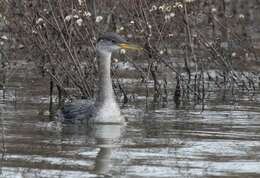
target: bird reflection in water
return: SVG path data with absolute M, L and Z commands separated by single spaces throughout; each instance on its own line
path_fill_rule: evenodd
M 109 175 L 110 170 L 113 166 L 112 154 L 116 149 L 120 147 L 119 141 L 123 134 L 124 127 L 125 126 L 116 124 L 111 124 L 113 125 L 94 125 L 93 133 L 96 140 L 97 147 L 101 148 L 96 157 L 95 162 L 93 173 L 101 175 Z

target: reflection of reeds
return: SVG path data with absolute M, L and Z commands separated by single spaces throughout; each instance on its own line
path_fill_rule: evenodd
M 3 118 L 1 113 L 3 113 L 3 109 L 0 105 L 0 120 L 1 124 L 0 122 L 1 128 L 1 154 L 0 169 L 0 175 L 2 172 L 2 167 L 3 167 L 2 165 L 5 159 L 6 150 L 5 141 L 5 129 L 4 116 Z
M 15 27 L 21 31 L 13 36 L 23 42 L 30 57 L 44 74 L 47 73 L 50 77 L 50 97 L 53 92 L 58 92 L 60 104 L 63 100 L 62 97 L 94 97 L 96 76 L 97 72 L 95 62 L 95 41 L 100 34 L 106 31 L 116 31 L 143 45 L 145 49 L 143 53 L 136 54 L 132 59 L 139 59 L 148 65 L 135 65 L 135 61 L 132 62 L 136 70 L 134 75 L 141 78 L 140 82 L 146 89 L 146 97 L 153 96 L 155 101 L 168 101 L 170 93 L 174 93 L 174 98 L 177 106 L 184 100 L 196 103 L 204 103 L 207 92 L 216 89 L 235 90 L 233 89 L 252 90 L 256 88 L 259 76 L 251 71 L 249 66 L 244 67 L 245 63 L 250 61 L 254 64 L 258 59 L 258 53 L 246 28 L 257 25 L 258 21 L 250 21 L 250 19 L 259 19 L 257 10 L 251 10 L 249 6 L 238 6 L 245 3 L 255 7 L 260 5 L 255 2 L 242 0 L 238 2 L 215 1 L 167 2 L 161 0 L 157 1 L 130 1 L 126 0 L 120 1 L 104 1 L 98 0 L 88 1 L 81 4 L 76 0 L 54 1 L 24 2 L 23 11 L 21 16 L 11 13 L 14 7 L 6 4 L 10 11 L 5 13 L 10 22 L 10 30 L 15 23 Z M 128 92 L 120 82 L 117 71 L 113 70 L 113 74 L 115 78 L 114 86 L 118 95 L 122 95 L 125 103 L 129 101 Z M 153 80 L 153 91 L 148 86 L 148 81 Z M 174 90 L 168 84 L 174 80 L 175 84 Z M 118 55 L 128 59 L 130 55 Z M 213 69 L 215 72 L 213 77 L 210 73 Z M 249 72 L 244 74 L 245 67 Z
M 5 160 L 6 149 L 5 142 L 5 131 L 3 117 L 0 116 L 1 118 L 1 154 L 0 169 L 0 175 L 2 172 L 2 167 L 3 167 L 2 165 Z
M 16 99 L 16 91 L 12 92 L 12 90 L 8 91 L 8 84 L 17 69 L 17 67 L 11 67 L 9 63 L 8 58 L 2 48 L 0 46 L 0 79 L 0 90 L 2 94 L 2 96 L 0 96 L 0 119 L 1 131 L 0 146 L 1 155 L 0 166 L 0 175 L 2 172 L 3 162 L 5 161 L 6 149 L 6 143 L 5 139 L 6 131 L 5 125 L 4 118 L 2 115 L 3 112 L 4 114 L 4 106 L 1 105 L 1 104 L 6 102 L 7 101 L 15 101 Z

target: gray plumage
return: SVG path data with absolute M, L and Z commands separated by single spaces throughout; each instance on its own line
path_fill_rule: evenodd
M 80 122 L 86 119 L 93 117 L 96 112 L 96 107 L 94 106 L 94 102 L 89 100 L 77 100 L 70 103 L 66 103 L 62 109 L 63 110 L 59 111 L 58 116 L 61 120 L 62 122 L 67 123 L 74 123 L 80 121 Z

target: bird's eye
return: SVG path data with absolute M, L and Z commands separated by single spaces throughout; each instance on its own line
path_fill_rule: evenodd
M 116 43 L 116 41 L 114 40 L 112 40 L 112 43 Z

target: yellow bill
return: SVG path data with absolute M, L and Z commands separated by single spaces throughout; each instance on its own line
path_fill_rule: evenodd
M 119 46 L 123 49 L 139 50 L 143 50 L 143 48 L 141 46 L 133 44 L 127 43 L 120 43 Z

